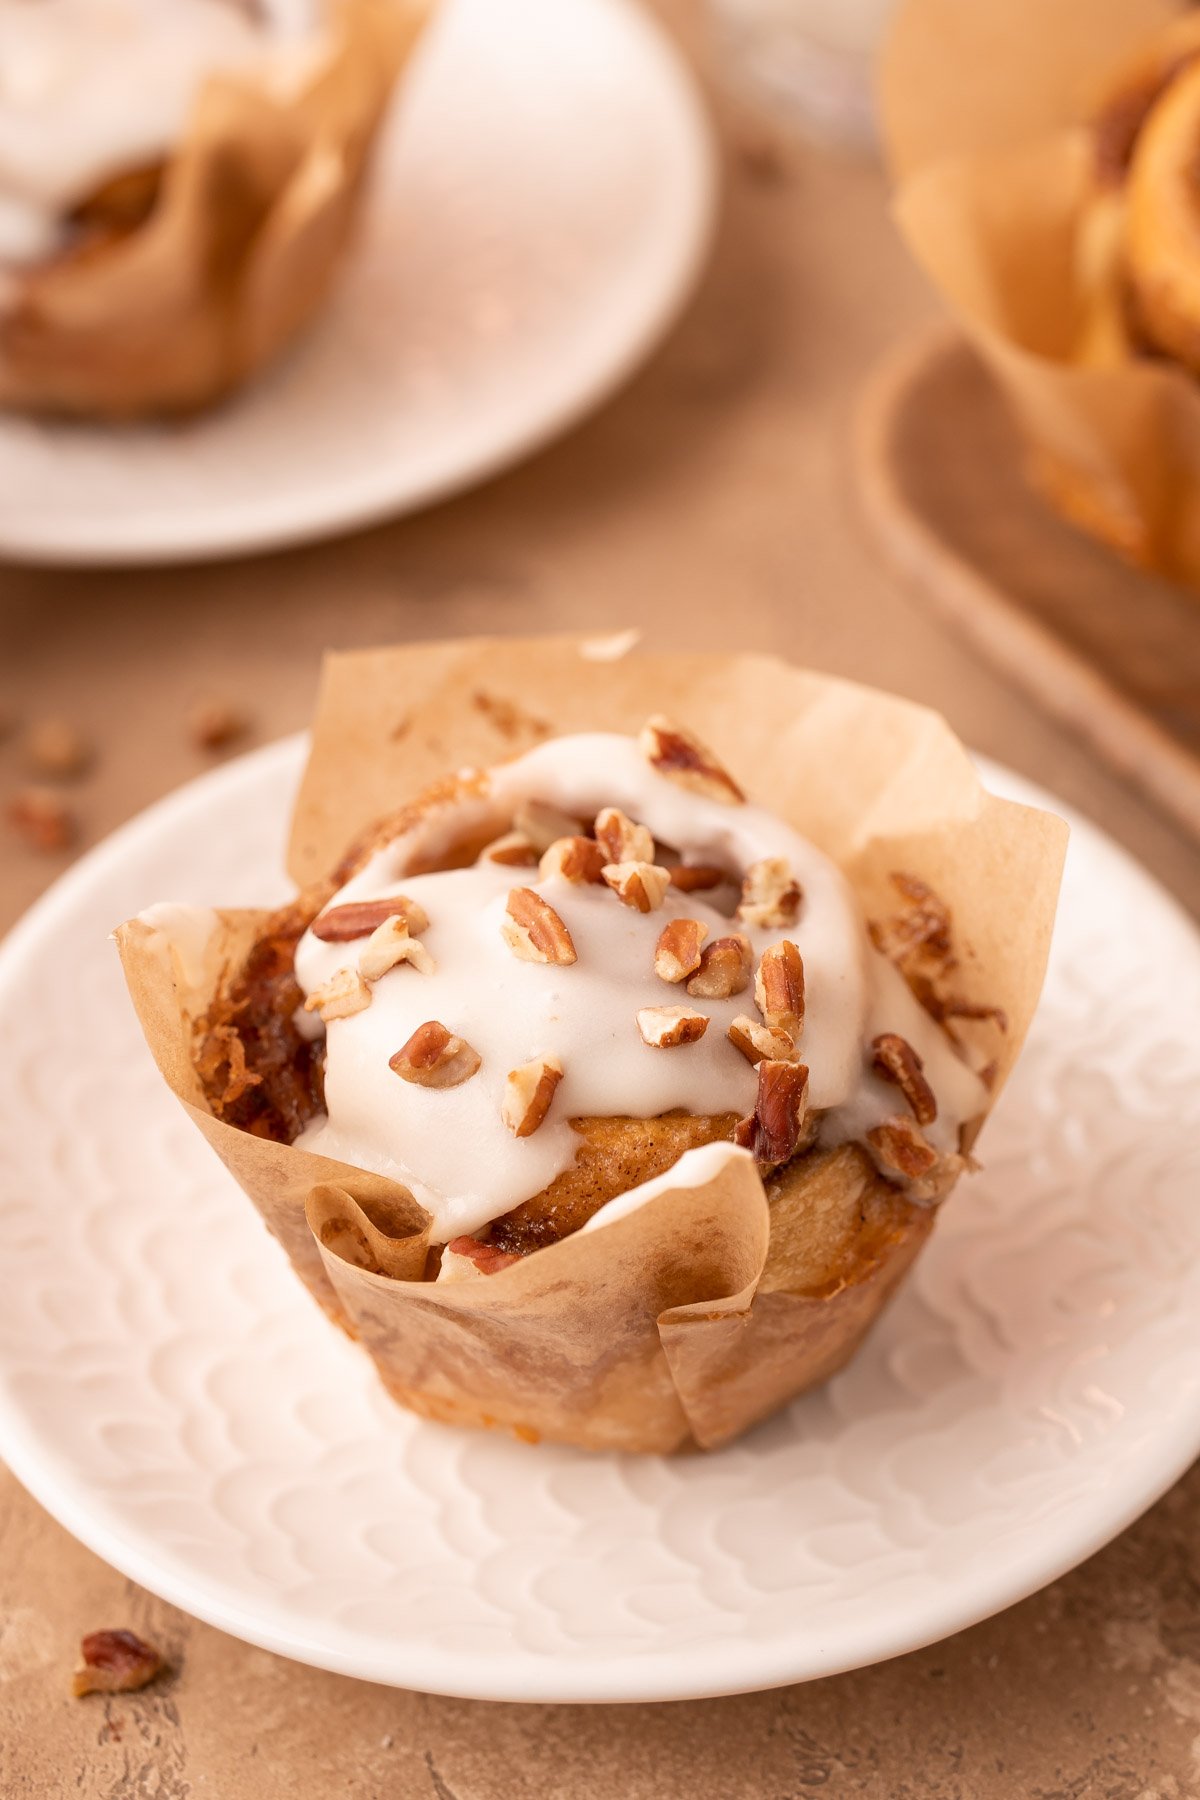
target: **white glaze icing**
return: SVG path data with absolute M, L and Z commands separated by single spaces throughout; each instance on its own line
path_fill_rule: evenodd
M 843 1142 L 905 1107 L 896 1089 L 868 1074 L 865 1047 L 880 1030 L 899 1030 L 921 1055 L 939 1103 L 939 1119 L 926 1135 L 941 1150 L 955 1149 L 959 1124 L 983 1110 L 985 1092 L 892 966 L 872 949 L 857 900 L 837 866 L 777 817 L 760 808 L 708 800 L 652 769 L 631 737 L 590 734 L 553 740 L 483 776 L 481 791 L 457 807 L 433 813 L 374 855 L 330 905 L 403 893 L 421 904 L 431 921 L 420 937 L 436 963 L 432 974 L 395 968 L 374 985 L 369 1008 L 328 1025 L 326 1116 L 312 1123 L 299 1141 L 308 1149 L 388 1175 L 408 1187 L 433 1215 L 435 1240 L 472 1233 L 543 1188 L 570 1164 L 579 1142 L 569 1118 L 591 1114 L 648 1117 L 676 1108 L 699 1114 L 751 1111 L 758 1081 L 753 1067 L 727 1042 L 727 1027 L 738 1013 L 755 1012 L 751 989 L 725 1001 L 692 999 L 653 972 L 654 944 L 671 916 L 701 919 L 712 938 L 743 928 L 758 955 L 785 935 L 798 945 L 805 965 L 807 1003 L 801 1053 L 810 1070 L 810 1104 L 827 1113 L 822 1137 Z M 643 916 L 607 890 L 483 861 L 467 869 L 406 876 L 404 870 L 444 848 L 450 835 L 468 828 L 504 830 L 519 805 L 535 798 L 587 819 L 614 804 L 694 862 L 717 862 L 740 871 L 766 856 L 785 857 L 805 892 L 800 918 L 789 930 L 740 927 L 713 907 L 710 896 L 670 889 L 663 906 Z M 521 961 L 506 945 L 500 927 L 508 891 L 519 884 L 543 893 L 568 925 L 579 956 L 564 968 Z M 400 1080 L 387 1064 L 420 1024 L 433 1018 L 468 1041 L 483 1058 L 479 1072 L 460 1086 L 434 1090 Z M 516 1140 L 501 1121 L 501 1102 L 508 1071 L 546 1054 L 559 1058 L 565 1071 L 545 1123 L 530 1137 Z M 643 1045 L 634 1022 L 638 1008 L 682 1003 L 708 1014 L 710 1025 L 699 1042 L 664 1051 Z M 306 995 L 354 964 L 361 944 L 326 943 L 307 932 L 298 945 L 295 972 Z
M 751 1153 L 726 1141 L 696 1147 L 688 1151 L 667 1171 L 615 1197 L 597 1211 L 581 1228 L 581 1232 L 589 1232 L 614 1223 L 639 1209 L 665 1192 L 684 1186 L 700 1187 L 713 1181 L 730 1161 L 749 1160 Z
M 0 0 L 0 266 L 18 267 L 48 257 L 63 239 L 65 214 L 111 177 L 161 159 L 178 139 L 205 78 L 214 71 L 260 70 L 276 82 L 294 80 L 312 53 L 318 0 L 265 0 L 253 6 L 234 0 Z
M 150 906 L 137 915 L 139 922 L 168 939 L 183 981 L 190 987 L 199 987 L 205 979 L 210 944 L 219 927 L 219 917 L 213 909 L 184 903 L 162 902 Z

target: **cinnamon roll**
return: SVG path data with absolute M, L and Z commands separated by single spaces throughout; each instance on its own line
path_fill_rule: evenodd
M 333 274 L 355 210 L 365 164 L 389 91 L 425 14 L 425 0 L 109 0 L 0 0 L 0 405 L 102 416 L 187 411 L 217 400 L 277 352 L 318 309 Z
M 601 667 L 570 642 L 411 647 L 331 661 L 291 841 L 298 896 L 272 913 L 154 906 L 117 932 L 131 992 L 161 1071 L 330 1316 L 363 1342 L 390 1396 L 425 1417 L 596 1447 L 655 1452 L 724 1443 L 852 1357 L 932 1231 L 942 1201 L 971 1165 L 978 1132 L 1028 1027 L 1043 964 L 1063 842 L 1057 822 L 985 796 L 946 728 L 916 707 L 756 658 L 649 658 Z M 726 763 L 689 729 L 641 708 L 661 694 L 683 703 L 691 693 L 738 760 Z M 480 758 L 364 830 L 362 822 L 407 784 L 427 783 L 453 740 Z M 766 775 L 767 806 L 746 797 L 745 775 Z M 577 732 L 583 716 L 619 729 Z
M 1153 46 L 1113 80 L 1092 121 L 1094 195 L 1082 213 L 1077 261 L 1084 314 L 1078 353 L 1082 362 L 1105 367 L 1139 353 L 1172 358 L 1193 374 L 1200 373 L 1200 208 L 1197 201 L 1196 172 L 1200 162 L 1200 17 L 1188 14 L 1176 22 Z

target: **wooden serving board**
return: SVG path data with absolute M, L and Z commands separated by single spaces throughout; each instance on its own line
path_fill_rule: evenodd
M 957 332 L 943 326 L 885 361 L 868 383 L 857 418 L 857 462 L 860 491 L 869 523 L 905 582 L 944 617 L 979 652 L 1200 842 L 1200 596 L 1128 566 L 1057 517 L 1024 479 L 1021 447 L 1001 395 L 980 359 Z

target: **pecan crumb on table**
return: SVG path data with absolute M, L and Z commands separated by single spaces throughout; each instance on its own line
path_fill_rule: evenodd
M 165 1660 L 159 1651 L 127 1629 L 108 1629 L 90 1633 L 82 1638 L 80 1648 L 82 1661 L 72 1676 L 72 1692 L 78 1698 L 93 1692 L 130 1692 L 143 1688 L 165 1668 Z
M 192 740 L 197 748 L 213 752 L 225 749 L 246 735 L 249 729 L 249 721 L 245 714 L 228 702 L 217 699 L 208 699 L 195 704 L 188 716 L 188 727 Z
M 65 718 L 52 716 L 36 721 L 28 731 L 25 744 L 28 760 L 35 773 L 44 779 L 73 780 L 84 774 L 94 761 L 94 749 L 80 731 Z
M 79 828 L 76 815 L 56 793 L 41 788 L 28 788 L 17 793 L 7 804 L 6 816 L 9 827 L 33 849 L 49 854 L 71 847 L 77 837 Z

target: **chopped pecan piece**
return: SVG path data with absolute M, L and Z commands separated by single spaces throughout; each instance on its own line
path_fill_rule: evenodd
M 1001 1008 L 968 1001 L 951 990 L 950 980 L 959 964 L 953 947 L 950 909 L 921 878 L 903 871 L 891 871 L 890 882 L 907 903 L 905 910 L 884 920 L 869 920 L 868 927 L 874 947 L 895 964 L 924 1009 L 946 1028 L 947 1034 L 961 1047 L 960 1036 L 953 1031 L 954 1020 L 992 1021 L 1001 1032 L 1007 1030 L 1007 1017 Z
M 803 896 L 802 891 L 786 860 L 782 858 L 766 858 L 751 865 L 745 874 L 737 915 L 745 923 L 767 929 L 793 926 L 798 919 Z
M 697 864 L 669 864 L 667 870 L 671 884 L 683 892 L 710 890 L 721 886 L 731 879 L 727 871 L 715 865 Z
M 575 963 L 577 955 L 572 937 L 563 919 L 543 896 L 526 886 L 510 890 L 501 929 L 505 941 L 516 956 L 525 961 L 563 966 Z
M 17 794 L 8 805 L 7 818 L 11 828 L 34 849 L 49 854 L 70 847 L 78 835 L 78 822 L 75 815 L 59 796 L 43 789 L 29 788 Z
M 394 895 L 382 899 L 359 902 L 349 902 L 326 910 L 315 919 L 310 928 L 315 937 L 325 942 L 345 942 L 368 936 L 389 920 L 396 917 L 403 919 L 410 933 L 418 934 L 427 928 L 429 921 L 425 910 L 417 903 L 402 895 Z
M 955 963 L 951 938 L 951 917 L 949 909 L 925 882 L 905 871 L 892 871 L 889 878 L 893 886 L 908 903 L 905 910 L 882 921 L 870 921 L 869 930 L 876 949 L 903 968 L 914 957 L 927 975 L 948 973 Z
M 648 1047 L 663 1048 L 678 1047 L 698 1041 L 708 1029 L 709 1020 L 707 1016 L 686 1007 L 675 1006 L 671 1007 L 652 1007 L 640 1009 L 636 1015 L 637 1027 L 642 1040 Z
M 441 1279 L 457 1278 L 472 1272 L 486 1276 L 522 1260 L 519 1255 L 505 1251 L 471 1236 L 460 1236 L 449 1241 L 445 1247 L 440 1275 Z M 446 1258 L 458 1259 L 472 1266 L 471 1270 L 448 1266 Z
M 674 918 L 664 926 L 657 941 L 654 959 L 655 972 L 664 981 L 673 984 L 681 982 L 698 969 L 701 962 L 701 946 L 707 934 L 707 926 L 700 921 L 689 918 Z
M 924 1127 L 936 1121 L 938 1111 L 936 1098 L 923 1072 L 923 1061 L 906 1039 L 895 1033 L 884 1033 L 874 1038 L 872 1046 L 874 1070 L 885 1080 L 900 1088 L 918 1125 Z
M 732 1021 L 727 1033 L 730 1042 L 752 1063 L 756 1064 L 764 1059 L 785 1062 L 798 1062 L 799 1052 L 791 1035 L 785 1030 L 765 1025 L 747 1015 L 739 1015 Z
M 494 840 L 482 850 L 481 858 L 504 866 L 521 867 L 532 867 L 538 864 L 538 851 L 528 837 L 521 831 L 510 831 Z
M 626 862 L 654 862 L 654 842 L 652 834 L 646 827 L 633 822 L 618 808 L 606 807 L 597 814 L 594 825 L 595 839 L 605 852 L 605 861 L 614 864 Z
M 743 991 L 749 983 L 753 962 L 751 946 L 744 936 L 739 933 L 716 938 L 703 949 L 699 967 L 687 981 L 687 992 L 694 997 L 713 999 L 729 998 Z
M 543 854 L 540 864 L 540 874 L 543 879 L 557 876 L 573 884 L 601 883 L 603 867 L 609 859 L 600 845 L 591 838 L 575 835 L 555 840 Z
M 389 1060 L 389 1067 L 401 1078 L 416 1085 L 438 1089 L 460 1085 L 474 1075 L 481 1066 L 481 1056 L 471 1045 L 437 1021 L 427 1021 L 416 1029 L 404 1045 Z
M 544 1121 L 563 1073 L 562 1064 L 555 1057 L 539 1057 L 508 1073 L 501 1108 L 503 1122 L 516 1137 L 523 1138 L 532 1135 Z
M 660 907 L 670 884 L 666 870 L 650 862 L 640 861 L 605 863 L 602 872 L 602 878 L 624 904 L 644 914 Z
M 754 1112 L 735 1127 L 735 1142 L 753 1152 L 756 1162 L 765 1167 L 774 1167 L 786 1162 L 798 1151 L 808 1134 L 807 1098 L 809 1071 L 804 1063 L 765 1059 L 758 1063 L 758 1085 Z
M 866 1132 L 866 1140 L 885 1172 L 915 1181 L 929 1174 L 938 1161 L 937 1153 L 922 1135 L 915 1122 L 907 1117 L 897 1116 Z
M 518 808 L 513 821 L 514 829 L 525 837 L 532 845 L 537 855 L 544 853 L 556 839 L 578 833 L 581 820 L 552 805 L 536 800 L 530 800 Z
M 728 803 L 742 803 L 746 796 L 710 751 L 693 735 L 660 714 L 650 718 L 639 735 L 639 745 L 650 763 L 661 773 L 706 797 Z
M 160 1652 L 127 1629 L 110 1629 L 90 1633 L 82 1638 L 80 1648 L 82 1661 L 72 1677 L 72 1691 L 77 1698 L 93 1692 L 130 1692 L 143 1688 L 165 1668 L 165 1660 Z
M 45 778 L 65 781 L 77 778 L 85 772 L 93 760 L 94 753 L 92 747 L 77 729 L 66 719 L 51 717 L 37 722 L 31 727 L 26 740 L 26 750 L 30 763 L 37 774 Z
M 766 1024 L 786 1031 L 797 1040 L 803 1029 L 805 1010 L 805 983 L 803 962 L 797 946 L 788 939 L 766 949 L 761 958 L 755 980 L 755 1002 Z
M 353 1015 L 369 1006 L 371 1002 L 370 988 L 358 970 L 344 969 L 337 971 L 329 981 L 313 990 L 304 1002 L 304 1011 L 317 1011 L 325 1022 Z
M 377 927 L 359 954 L 358 965 L 360 974 L 369 982 L 378 981 L 394 967 L 407 963 L 423 974 L 433 974 L 435 962 L 420 940 L 411 935 L 405 918 L 397 913 Z
M 246 733 L 248 726 L 246 716 L 229 703 L 218 699 L 210 699 L 198 703 L 191 711 L 188 722 L 191 738 L 198 748 L 215 752 L 226 748 Z

